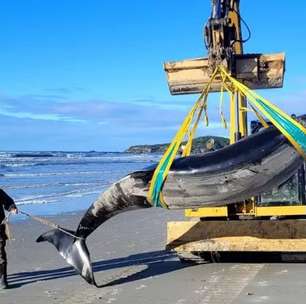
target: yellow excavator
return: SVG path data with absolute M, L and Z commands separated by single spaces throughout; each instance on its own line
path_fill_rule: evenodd
M 185 216 L 190 220 L 175 222 L 169 222 L 167 230 L 167 248 L 177 251 L 182 260 L 187 261 L 200 262 L 208 260 L 221 260 L 233 256 L 254 253 L 260 254 L 275 253 L 282 259 L 304 259 L 306 250 L 306 212 L 305 189 L 305 171 L 303 165 L 295 175 L 277 189 L 246 201 L 222 207 L 209 207 L 185 210 Z M 250 30 L 240 14 L 239 0 L 212 0 L 212 13 L 205 27 L 204 38 L 208 54 L 207 58 L 198 58 L 164 63 L 164 69 L 167 74 L 169 88 L 172 95 L 201 93 L 209 83 L 212 74 L 216 67 L 221 65 L 236 79 L 251 89 L 281 88 L 283 84 L 285 68 L 285 53 L 273 54 L 243 54 L 243 45 L 249 37 L 243 40 L 241 28 L 242 22 L 246 27 L 250 37 Z M 261 126 L 262 122 L 254 120 L 251 124 L 251 130 L 248 130 L 248 123 L 246 99 L 239 92 L 230 101 L 229 137 L 232 144 L 254 132 Z M 217 78 L 210 85 L 210 92 L 220 92 L 222 88 L 222 80 Z

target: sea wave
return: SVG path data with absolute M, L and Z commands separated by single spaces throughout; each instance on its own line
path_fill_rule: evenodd
M 7 185 L 5 188 L 9 190 L 31 189 L 39 188 L 39 189 L 43 188 L 58 187 L 74 187 L 79 186 L 77 187 L 94 186 L 98 186 L 102 187 L 110 183 L 108 183 L 103 182 L 99 181 L 94 181 L 92 182 L 57 182 L 43 183 L 31 184 L 27 184 Z
M 100 174 L 105 172 L 97 171 L 72 171 L 70 172 L 52 172 L 34 173 L 6 173 L 5 172 L 4 177 L 38 177 L 57 176 L 68 176 L 79 175 L 83 175 Z
M 18 205 L 45 205 L 43 209 L 48 211 L 48 204 L 54 203 L 60 206 L 67 206 L 66 202 L 69 202 L 70 210 L 74 208 L 78 210 L 88 200 L 82 198 L 88 195 L 95 197 L 110 185 L 114 181 L 127 174 L 145 168 L 153 162 L 157 162 L 160 156 L 152 154 L 136 154 L 104 152 L 20 152 L 0 152 L 0 167 L 1 187 L 5 189 L 15 200 Z M 53 208 L 50 204 L 50 210 Z
M 80 158 L 105 158 L 109 157 L 116 158 L 126 157 L 131 158 L 139 158 L 146 159 L 149 157 L 154 157 L 159 155 L 151 153 L 147 154 L 136 154 L 121 152 L 54 152 L 50 151 L 44 152 L 18 152 L 14 151 L 8 152 L 0 152 L 0 159 L 18 158 L 18 159 L 22 158 L 26 159 L 30 158 L 51 158 L 55 157 L 60 158 L 69 158 L 67 159 L 75 158 L 79 159 Z
M 58 201 L 60 199 L 58 198 L 69 197 L 82 197 L 91 194 L 95 194 L 95 193 L 99 194 L 101 191 L 101 189 L 86 189 L 82 190 L 77 190 L 65 192 L 55 193 L 44 195 L 28 196 L 21 198 L 15 200 L 16 205 L 22 206 L 20 205 L 35 204 L 45 204 Z
M 0 168 L 16 168 L 21 167 L 34 166 L 38 164 L 34 162 L 30 163 L 29 162 L 23 163 L 19 163 L 14 162 L 10 163 L 4 163 L 0 164 Z
M 143 155 L 115 155 L 117 156 L 93 157 L 82 157 L 78 158 L 74 157 L 73 158 L 65 157 L 51 157 L 47 158 L 43 157 L 38 158 L 34 157 L 22 158 L 16 158 L 12 157 L 6 158 L 0 158 L 0 168 L 9 170 L 12 169 L 16 169 L 24 167 L 57 166 L 84 166 L 91 165 L 89 166 L 108 164 L 116 163 L 117 164 L 142 163 L 150 163 L 157 162 L 160 156 L 152 155 L 146 157 Z

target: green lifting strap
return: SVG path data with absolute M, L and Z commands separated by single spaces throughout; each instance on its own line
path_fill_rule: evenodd
M 227 71 L 222 67 L 220 68 L 221 73 L 231 82 L 233 86 L 243 94 L 247 98 L 249 103 L 254 107 L 274 125 L 291 143 L 304 159 L 306 159 L 306 130 L 304 126 L 299 123 L 290 116 L 275 105 L 247 87 L 246 86 L 229 75 Z
M 189 134 L 189 138 L 186 149 L 183 154 L 185 156 L 190 155 L 192 140 L 203 110 L 206 116 L 207 99 L 210 87 L 216 76 L 221 76 L 222 85 L 229 91 L 238 91 L 247 98 L 249 104 L 254 111 L 260 118 L 265 117 L 286 137 L 300 154 L 306 159 L 306 128 L 276 106 L 256 93 L 234 78 L 226 71 L 224 67 L 220 66 L 213 73 L 209 83 L 203 91 L 196 103 L 188 114 L 173 140 L 161 159 L 154 173 L 151 181 L 147 199 L 154 206 L 167 208 L 167 203 L 163 200 L 162 191 L 163 184 L 167 177 L 171 166 L 174 160 L 182 142 L 186 135 Z M 198 117 L 194 123 L 194 117 L 197 112 Z

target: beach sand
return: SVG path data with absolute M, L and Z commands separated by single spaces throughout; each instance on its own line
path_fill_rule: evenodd
M 40 234 L 48 230 L 47 227 L 31 220 L 15 222 L 10 226 L 15 240 L 8 243 L 9 279 L 11 289 L 4 291 L 0 291 L 0 304 L 16 303 L 28 304 L 59 303 L 63 304 L 78 303 L 131 303 L 135 304 L 158 303 L 162 304 L 211 303 L 303 303 L 306 295 L 306 264 L 248 264 L 244 263 L 206 264 L 190 266 L 181 263 L 173 253 L 164 251 L 166 236 L 166 221 L 171 220 L 179 220 L 183 219 L 182 212 L 171 212 L 153 208 L 149 210 L 142 210 L 125 213 L 111 219 L 97 230 L 88 240 L 88 244 L 94 265 L 97 284 L 112 284 L 101 288 L 96 288 L 89 285 L 69 267 L 50 244 L 46 243 L 36 244 L 35 240 Z M 76 213 L 50 217 L 49 219 L 65 227 L 74 229 L 83 213 Z

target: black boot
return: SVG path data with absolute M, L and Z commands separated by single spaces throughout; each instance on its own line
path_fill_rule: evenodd
M 7 275 L 7 265 L 5 264 L 0 264 L 0 290 L 2 289 L 6 289 L 8 288 Z

